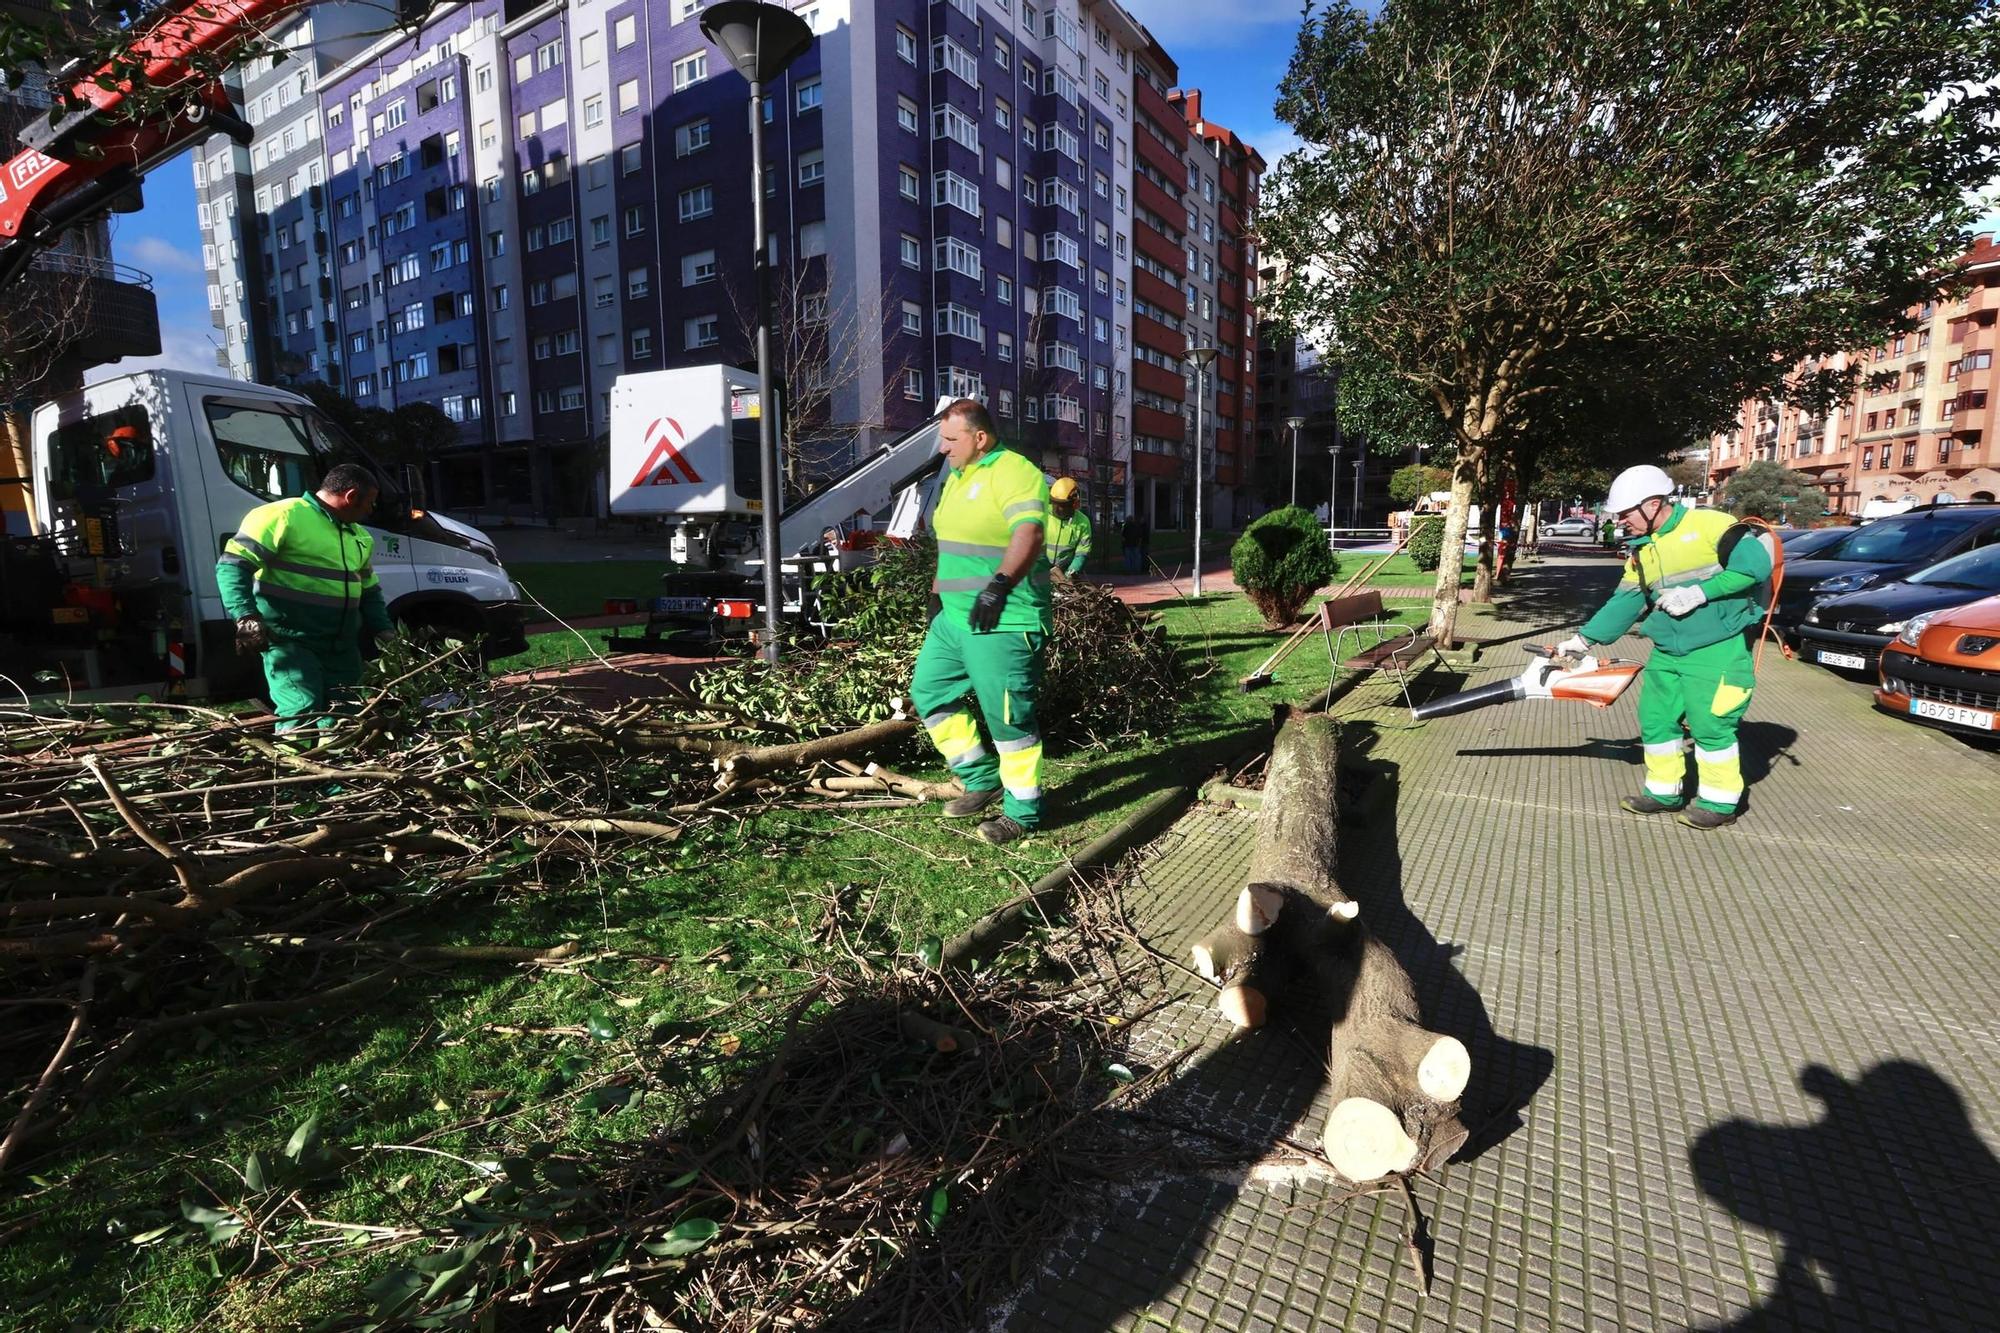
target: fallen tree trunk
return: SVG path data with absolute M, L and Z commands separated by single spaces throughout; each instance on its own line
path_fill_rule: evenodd
M 1336 882 L 1338 734 L 1332 719 L 1287 709 L 1279 717 L 1249 878 L 1228 918 L 1193 948 L 1195 968 L 1220 987 L 1219 1008 L 1239 1028 L 1262 1026 L 1279 985 L 1294 981 L 1311 986 L 1327 1004 L 1332 1020 L 1329 1067 L 1334 1104 L 1323 1133 L 1323 1149 L 1334 1168 L 1351 1181 L 1364 1182 L 1441 1164 L 1468 1136 L 1456 1113 L 1470 1073 L 1470 1057 L 1460 1040 L 1424 1028 L 1412 981 L 1391 950 L 1369 931 L 1356 904 Z
M 814 740 L 738 751 L 716 759 L 715 768 L 727 786 L 741 785 L 751 779 L 784 771 L 803 770 L 818 762 L 860 756 L 885 748 L 914 734 L 918 723 L 913 718 L 899 717 Z

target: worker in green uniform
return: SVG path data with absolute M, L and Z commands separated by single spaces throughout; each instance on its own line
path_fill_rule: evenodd
M 371 513 L 380 489 L 374 477 L 358 464 L 338 464 L 328 471 L 314 494 L 275 501 L 250 510 L 226 544 L 215 571 L 224 607 L 235 620 L 238 651 L 260 653 L 280 732 L 316 721 L 329 725 L 337 694 L 359 683 L 363 668 L 360 639 L 364 631 L 381 640 L 395 635 L 372 564 L 373 538 L 361 525 Z
M 1077 484 L 1073 478 L 1063 477 L 1056 480 L 1049 489 L 1050 522 L 1046 539 L 1049 561 L 1054 570 L 1071 577 L 1082 573 L 1091 551 L 1093 529 L 1090 518 L 1080 508 Z
M 1745 633 L 1764 616 L 1772 567 L 1770 553 L 1749 527 L 1725 513 L 1673 502 L 1674 482 L 1660 467 L 1642 466 L 1625 470 L 1613 481 L 1608 507 L 1616 515 L 1629 550 L 1625 573 L 1613 596 L 1557 651 L 1580 654 L 1616 640 L 1635 627 L 1656 645 L 1642 672 L 1638 713 L 1646 776 L 1644 791 L 1620 802 L 1624 810 L 1643 815 L 1677 812 L 1680 823 L 1706 831 L 1735 821 L 1745 788 L 1736 731 L 1754 690 L 1754 663 Z M 1694 739 L 1697 782 L 1693 803 L 1687 802 L 1684 728 Z
M 948 818 L 980 816 L 999 800 L 1002 813 L 979 823 L 978 834 L 989 843 L 1008 844 L 1040 825 L 1043 746 L 1036 709 L 1051 621 L 1051 573 L 1045 550 L 1049 487 L 1039 468 L 1022 455 L 1001 446 L 993 419 L 981 404 L 962 398 L 945 409 L 939 451 L 949 464 L 933 519 L 939 554 L 931 601 L 932 618 L 914 668 L 912 700 L 932 739 L 965 790 L 943 807 Z M 968 690 L 979 712 L 967 707 Z

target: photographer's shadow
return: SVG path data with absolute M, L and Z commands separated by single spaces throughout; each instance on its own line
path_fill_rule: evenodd
M 1822 1119 L 1803 1127 L 1730 1120 L 1705 1130 L 1689 1149 L 1692 1168 L 1703 1192 L 1745 1223 L 1778 1234 L 1782 1248 L 1775 1285 L 1755 1308 L 1727 1325 L 1709 1325 L 1703 1333 L 1770 1333 L 1791 1329 L 1967 1330 L 2000 1326 L 2000 1263 L 1995 1260 L 1995 1236 L 2000 1234 L 2000 1162 L 1974 1129 L 1959 1091 L 1936 1071 L 1913 1061 L 1890 1061 L 1876 1065 L 1851 1082 L 1821 1065 L 1807 1066 L 1799 1086 L 1826 1106 Z

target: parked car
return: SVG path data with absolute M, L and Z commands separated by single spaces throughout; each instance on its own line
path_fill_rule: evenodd
M 1914 616 L 1964 605 L 2000 593 L 2000 544 L 1989 544 L 1953 557 L 1898 580 L 1873 585 L 1858 592 L 1823 598 L 1814 603 L 1796 632 L 1804 656 L 1825 666 L 1875 677 L 1881 651 Z
M 2000 730 L 2000 597 L 1990 597 L 1963 606 L 1913 616 L 1882 653 L 1877 705 L 1921 723 L 1973 736 L 1994 737 Z
M 1804 559 L 1787 559 L 1774 622 L 1788 634 L 1795 634 L 1811 604 L 1822 597 L 1854 592 L 1878 584 L 1894 581 L 1959 553 L 2000 540 L 2000 504 L 1956 504 L 1917 508 L 1849 531 L 1846 537 Z
M 1784 559 L 1789 562 L 1825 554 L 1836 544 L 1851 535 L 1856 529 L 1850 526 L 1814 529 L 1778 529 Z
M 1592 537 L 1598 530 L 1599 525 L 1590 519 L 1572 517 L 1560 519 L 1545 525 L 1539 531 L 1544 538 Z

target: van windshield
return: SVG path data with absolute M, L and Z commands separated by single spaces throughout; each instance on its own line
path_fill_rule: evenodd
M 327 469 L 340 462 L 356 462 L 376 471 L 372 464 L 343 433 L 318 415 L 277 404 L 210 398 L 204 405 L 223 469 L 238 485 L 268 501 L 303 495 L 315 489 Z
M 1967 513 L 1946 511 L 1884 519 L 1860 529 L 1830 554 L 1833 558 L 1870 563 L 1897 564 L 1923 560 L 1973 527 L 1989 521 L 1992 515 L 1982 512 Z

